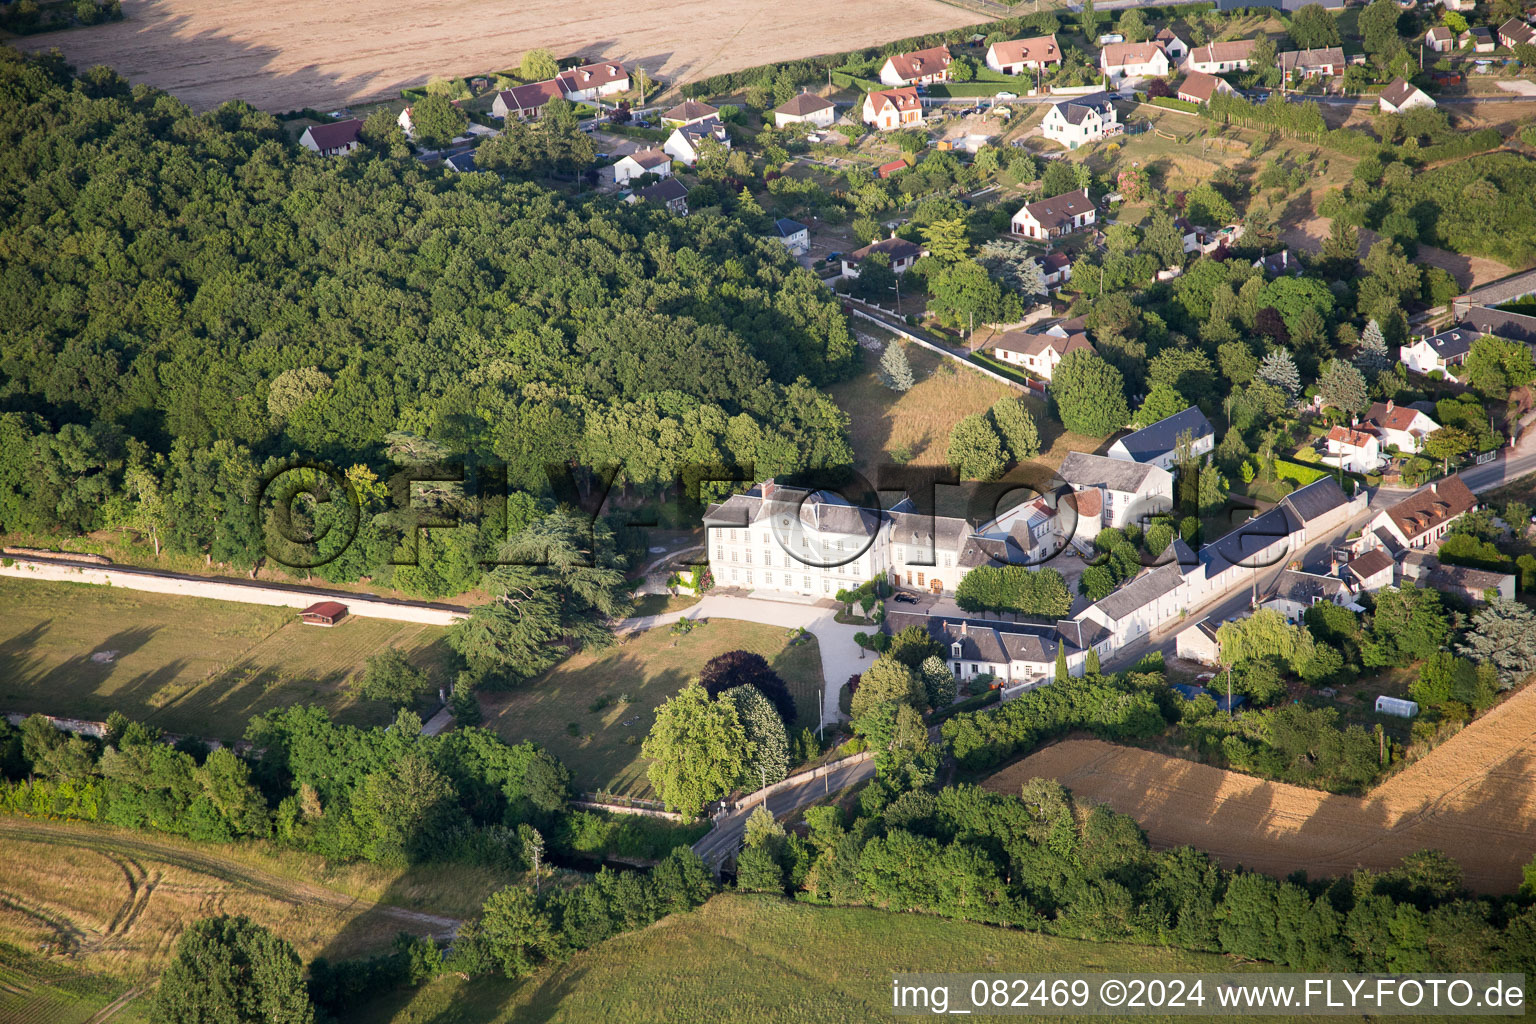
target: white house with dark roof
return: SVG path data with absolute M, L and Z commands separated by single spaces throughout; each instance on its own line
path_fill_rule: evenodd
M 1054 104 L 1041 122 L 1041 131 L 1044 137 L 1060 143 L 1070 149 L 1120 133 L 1123 129 L 1111 96 L 1106 91 L 1076 97 Z
M 1381 112 L 1395 113 L 1418 108 L 1433 108 L 1437 105 L 1431 97 L 1399 76 L 1390 83 L 1379 96 L 1379 108 Z
M 939 46 L 893 55 L 887 58 L 880 70 L 879 79 L 885 85 L 898 87 L 921 84 L 930 84 L 947 81 L 952 58 L 948 46 Z
M 1171 562 L 1145 572 L 1117 590 L 1084 610 L 1076 617 L 1080 620 L 1097 622 L 1111 633 L 1113 649 L 1118 649 L 1152 632 L 1175 618 L 1189 606 L 1189 588 L 1179 565 Z
M 1190 441 L 1190 453 L 1197 458 L 1213 450 L 1215 445 L 1214 427 L 1197 407 L 1192 406 L 1180 412 L 1127 435 L 1114 442 L 1106 452 L 1112 458 L 1154 465 L 1164 469 L 1171 469 L 1176 462 L 1180 441 L 1187 435 Z
M 731 148 L 731 140 L 723 123 L 713 116 L 674 128 L 661 149 L 674 160 L 688 167 L 696 165 L 705 147 L 706 140 L 712 140 L 727 151 Z
M 1482 336 L 1481 332 L 1465 326 L 1456 326 L 1432 335 L 1418 337 L 1407 344 L 1400 346 L 1400 360 L 1410 371 L 1421 374 L 1440 373 L 1448 380 L 1457 381 L 1456 370 L 1464 364 L 1472 344 Z
M 1354 557 L 1343 566 L 1344 576 L 1356 593 L 1372 593 L 1394 584 L 1396 562 L 1390 553 L 1383 548 L 1376 546 Z
M 1342 47 L 1332 47 L 1284 51 L 1278 54 L 1277 63 L 1283 75 L 1288 78 L 1297 74 L 1304 78 L 1323 77 L 1335 77 L 1342 75 L 1347 64 Z
M 631 203 L 645 201 L 664 206 L 668 211 L 676 215 L 684 216 L 688 214 L 687 198 L 688 190 L 676 177 L 669 176 L 660 181 L 635 191 L 626 198 L 626 202 Z
M 1171 25 L 1160 30 L 1154 37 L 1154 41 L 1160 44 L 1171 60 L 1177 61 L 1187 56 L 1189 52 L 1189 46 L 1173 30 Z
M 494 117 L 500 118 L 515 117 L 521 119 L 530 119 L 539 117 L 547 103 L 554 99 L 565 98 L 559 85 L 554 79 L 515 87 L 498 93 L 492 103 L 491 112 Z
M 889 238 L 875 241 L 841 256 L 842 276 L 846 278 L 858 278 L 860 264 L 874 253 L 884 253 L 889 260 L 892 271 L 898 275 L 910 270 L 914 263 L 928 252 L 920 245 L 896 236 L 894 230 Z
M 1026 204 L 1017 211 L 1011 220 L 1011 228 L 1014 233 L 1030 239 L 1046 240 L 1075 232 L 1096 224 L 1097 212 L 1086 188 Z
M 361 146 L 360 134 L 363 124 L 362 120 L 354 118 L 340 121 L 313 125 L 306 128 L 299 140 L 300 145 L 322 156 L 333 156 L 350 154 Z
M 988 46 L 984 61 L 987 67 L 1002 74 L 1015 75 L 1061 64 L 1061 50 L 1055 35 L 1051 35 L 996 42 Z
M 999 361 L 1020 367 L 1046 381 L 1050 380 L 1055 368 L 1068 353 L 1080 349 L 1095 351 L 1086 334 L 1082 332 L 1068 333 L 1057 325 L 1038 333 L 1025 331 L 1007 332 L 989 344 L 988 352 Z
M 672 173 L 672 156 L 662 150 L 653 148 L 622 156 L 614 165 L 615 182 L 621 185 L 647 174 L 652 174 L 662 178 L 669 177 Z
M 796 255 L 804 255 L 809 249 L 809 238 L 808 227 L 802 223 L 788 218 L 780 218 L 775 221 L 774 235 L 790 252 Z
M 1518 45 L 1536 45 L 1536 29 L 1532 25 L 1517 17 L 1511 17 L 1499 26 L 1497 34 L 1501 45 L 1511 49 Z
M 1357 610 L 1364 610 L 1354 600 L 1353 595 L 1345 581 L 1339 577 L 1290 569 L 1284 569 L 1279 573 L 1261 601 L 1261 607 L 1278 612 L 1290 623 L 1300 623 L 1306 610 L 1315 604 L 1327 602 Z
M 1443 25 L 1432 27 L 1426 32 L 1425 41 L 1427 47 L 1431 52 L 1444 53 L 1451 52 L 1455 47 L 1455 36 L 1451 29 Z
M 836 117 L 836 106 L 829 100 L 808 92 L 803 92 L 773 109 L 775 127 L 781 127 L 794 123 L 803 123 L 821 127 L 827 127 L 833 124 Z
M 1166 469 L 1159 466 L 1071 451 L 1062 462 L 1057 475 L 1078 494 L 1074 504 L 1080 523 L 1072 534 L 1076 540 L 1086 532 L 1089 542 L 1104 527 L 1122 527 L 1171 510 L 1173 506 L 1173 475 Z M 1085 494 L 1091 500 L 1083 501 Z

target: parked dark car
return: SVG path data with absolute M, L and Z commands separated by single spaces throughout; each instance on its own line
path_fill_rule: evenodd
M 913 595 L 906 593 L 898 593 L 894 595 L 894 601 L 898 603 L 909 604 L 918 604 L 918 598 Z

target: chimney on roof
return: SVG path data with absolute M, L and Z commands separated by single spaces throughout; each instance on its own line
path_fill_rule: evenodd
M 968 636 L 968 621 L 962 621 L 961 626 L 961 631 L 963 636 Z
M 776 485 L 773 478 L 768 478 L 761 483 L 761 492 L 764 499 L 770 498 L 776 490 Z
M 1388 399 L 1385 408 L 1386 412 L 1390 413 L 1394 410 L 1395 404 L 1392 399 Z
M 1437 482 L 1431 481 L 1429 485 L 1429 489 L 1432 494 L 1438 494 L 1438 489 Z

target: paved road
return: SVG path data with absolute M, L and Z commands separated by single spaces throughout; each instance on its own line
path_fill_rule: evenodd
M 758 806 L 765 806 L 778 818 L 810 805 L 826 795 L 866 781 L 875 774 L 874 759 L 866 759 L 843 766 L 819 778 L 809 779 L 796 786 L 791 786 L 772 794 L 764 801 L 750 799 L 743 801 L 739 807 L 716 819 L 715 828 L 692 847 L 708 865 L 717 869 L 740 849 L 747 819 Z

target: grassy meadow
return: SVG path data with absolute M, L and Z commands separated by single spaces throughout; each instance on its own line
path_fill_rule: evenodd
M 309 703 L 323 704 L 335 720 L 358 725 L 386 724 L 393 718 L 388 705 L 363 699 L 349 681 L 371 655 L 391 646 L 403 649 L 413 661 L 444 682 L 446 655 L 441 627 L 351 617 L 333 629 L 303 626 L 292 609 L 147 593 L 92 585 L 4 579 L 0 579 L 0 712 L 39 712 L 100 721 L 113 709 L 173 733 L 229 740 L 241 738 L 250 717 L 270 708 Z M 102 652 L 115 652 L 108 661 L 91 659 Z
M 721 894 L 694 913 L 667 918 L 643 931 L 622 935 L 520 984 L 503 980 L 442 978 L 416 991 L 390 994 L 348 1016 L 343 1024 L 479 1024 L 537 1021 L 552 1024 L 671 1024 L 682 1021 L 752 1021 L 756 1024 L 839 1024 L 890 1019 L 890 984 L 894 972 L 1207 972 L 1255 969 L 1219 955 L 1126 945 L 1068 940 L 938 918 L 865 909 L 811 907 L 779 899 Z M 1137 1017 L 1192 1021 L 1199 1017 Z
M 797 704 L 800 724 L 816 725 L 822 678 L 819 646 L 812 636 L 789 648 L 787 628 L 721 619 L 706 622 L 685 635 L 673 636 L 667 626 L 628 636 L 608 649 L 575 654 L 515 691 L 482 693 L 485 724 L 513 743 L 528 739 L 545 747 L 572 770 L 574 790 L 644 797 L 652 795 L 639 748 L 654 719 L 654 710 L 684 686 L 709 659 L 731 650 L 748 650 L 762 655 L 784 679 Z

